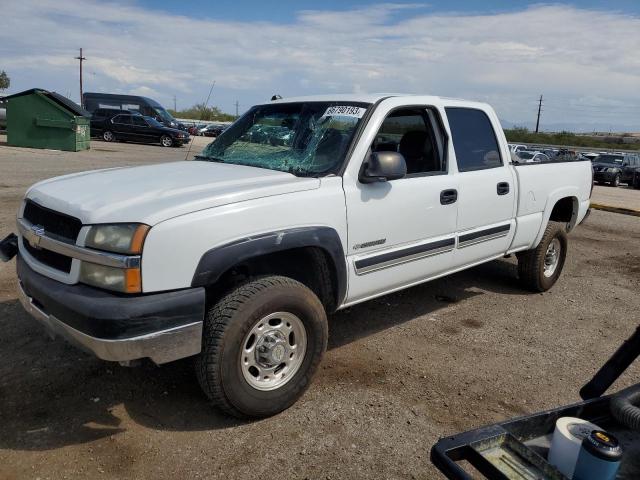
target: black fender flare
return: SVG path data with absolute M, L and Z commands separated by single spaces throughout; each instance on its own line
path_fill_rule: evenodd
M 318 247 L 327 253 L 331 259 L 336 273 L 336 306 L 340 306 L 346 297 L 347 289 L 347 267 L 345 254 L 339 234 L 334 228 L 323 226 L 311 226 L 280 230 L 268 233 L 243 238 L 208 250 L 200 259 L 192 280 L 192 287 L 209 286 L 215 284 L 225 272 L 234 266 L 256 257 L 272 253 L 306 247 Z

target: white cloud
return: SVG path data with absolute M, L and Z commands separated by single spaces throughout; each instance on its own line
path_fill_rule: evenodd
M 588 10 L 567 6 L 537 6 L 518 12 L 482 15 L 432 14 L 422 5 L 385 3 L 346 12 L 322 11 L 300 11 L 294 23 L 240 22 L 190 18 L 141 9 L 131 3 L 70 0 L 55 2 L 23 0 L 3 5 L 3 27 L 0 31 L 0 67 L 11 74 L 15 90 L 37 86 L 62 91 L 77 91 L 77 47 L 83 46 L 87 57 L 85 82 L 87 90 L 143 91 L 168 104 L 175 93 L 183 107 L 203 99 L 212 80 L 217 80 L 213 101 L 229 111 L 237 98 L 246 107 L 277 92 L 284 96 L 341 91 L 409 91 L 479 99 L 492 102 L 502 118 L 518 122 L 533 120 L 537 95 L 544 93 L 547 99 L 542 123 L 593 124 L 599 128 L 622 124 L 640 130 L 638 87 L 640 83 L 640 18 L 620 13 Z

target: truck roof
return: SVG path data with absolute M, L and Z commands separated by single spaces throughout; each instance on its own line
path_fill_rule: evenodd
M 303 96 L 284 98 L 264 103 L 281 103 L 304 102 L 359 102 L 372 104 L 389 97 L 402 98 L 406 98 L 408 103 L 412 103 L 413 99 L 420 98 L 419 102 L 423 103 L 427 101 L 435 103 L 440 103 L 450 101 L 453 103 L 463 102 L 469 105 L 486 106 L 486 103 L 471 101 L 455 98 L 444 97 L 431 95 L 424 95 L 400 93 L 352 93 L 350 94 L 328 94 Z

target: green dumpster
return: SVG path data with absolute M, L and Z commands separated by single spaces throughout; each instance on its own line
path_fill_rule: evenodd
M 90 148 L 90 113 L 69 99 L 58 94 L 41 89 L 30 89 L 4 98 L 7 103 L 7 144 L 13 146 L 71 151 L 85 150 Z

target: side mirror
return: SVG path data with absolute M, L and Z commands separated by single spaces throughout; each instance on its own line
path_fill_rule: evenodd
M 406 163 L 403 155 L 397 152 L 373 152 L 368 161 L 364 164 L 359 177 L 360 183 L 368 183 L 383 182 L 402 178 L 406 175 L 407 171 Z

